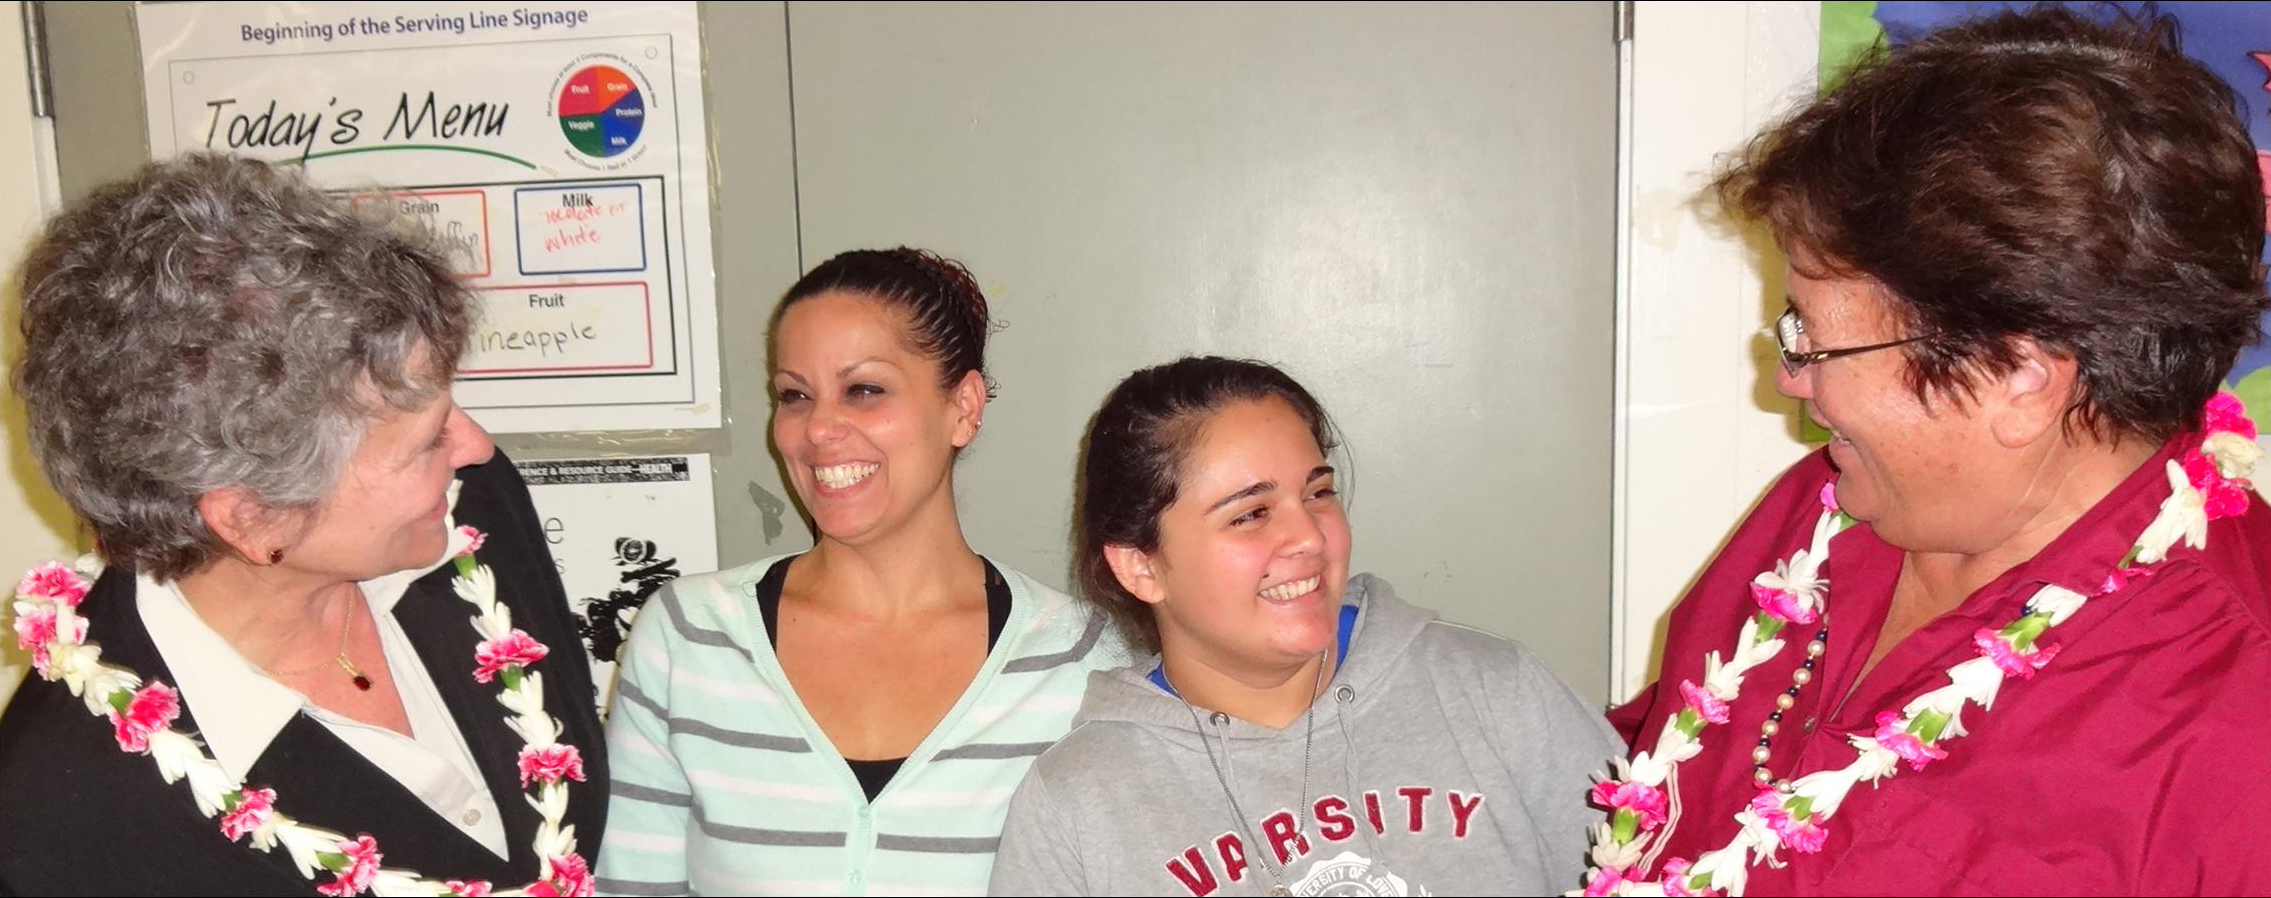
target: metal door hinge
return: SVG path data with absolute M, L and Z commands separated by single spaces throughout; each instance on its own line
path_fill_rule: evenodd
M 52 92 L 49 75 L 49 66 L 44 18 L 44 3 L 31 0 L 20 5 L 24 38 L 31 114 L 38 118 L 52 118 Z

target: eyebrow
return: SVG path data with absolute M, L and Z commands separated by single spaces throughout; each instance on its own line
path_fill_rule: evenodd
M 892 365 L 889 361 L 881 357 L 869 357 L 854 362 L 841 368 L 837 373 L 838 378 L 849 378 L 852 372 L 861 367 L 873 363 L 879 363 L 887 365 Z
M 1260 481 L 1224 497 L 1220 499 L 1208 507 L 1205 513 L 1210 514 L 1226 506 L 1241 500 L 1247 498 L 1274 490 L 1277 486 L 1276 481 Z
M 1208 507 L 1204 512 L 1210 514 L 1220 509 L 1243 499 L 1269 492 L 1277 488 L 1276 481 L 1260 481 L 1224 497 Z M 1307 482 L 1313 482 L 1336 473 L 1331 465 L 1320 465 L 1311 471 L 1307 478 Z
M 848 378 L 852 372 L 864 365 L 872 363 L 878 363 L 897 367 L 893 363 L 881 357 L 869 357 L 854 362 L 839 369 L 836 376 L 840 378 Z M 785 376 L 801 384 L 808 384 L 807 379 L 801 374 L 791 369 L 779 369 L 776 376 Z

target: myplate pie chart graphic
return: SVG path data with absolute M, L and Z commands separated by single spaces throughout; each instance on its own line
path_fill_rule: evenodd
M 611 157 L 630 149 L 636 142 L 643 128 L 646 112 L 644 99 L 635 82 L 619 68 L 604 64 L 594 64 L 576 71 L 563 84 L 557 103 L 557 116 L 564 134 L 575 149 L 588 156 L 599 158 Z

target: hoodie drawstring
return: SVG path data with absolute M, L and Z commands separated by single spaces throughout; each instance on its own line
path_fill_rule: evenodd
M 1357 767 L 1357 746 L 1352 723 L 1356 693 L 1355 686 L 1344 683 L 1335 687 L 1333 693 L 1338 706 L 1336 716 L 1337 728 L 1344 740 L 1344 774 L 1349 795 L 1362 795 L 1364 791 Z M 1365 822 L 1359 822 L 1355 828 L 1363 835 L 1369 857 L 1369 870 L 1382 874 L 1390 874 L 1390 867 L 1377 833 Z

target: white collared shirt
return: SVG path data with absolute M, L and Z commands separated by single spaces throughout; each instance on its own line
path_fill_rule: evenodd
M 401 625 L 390 613 L 412 583 L 437 565 L 395 573 L 358 584 L 378 627 L 387 662 L 414 737 L 324 710 L 247 660 L 196 614 L 176 585 L 137 575 L 137 609 L 215 759 L 230 776 L 241 780 L 293 715 L 305 713 L 415 795 L 442 820 L 459 828 L 501 858 L 510 856 L 496 800 L 486 788 L 463 735 Z M 308 823 L 347 832 L 356 831 L 353 821 L 312 820 Z M 290 796 L 279 796 L 279 805 L 289 812 Z

